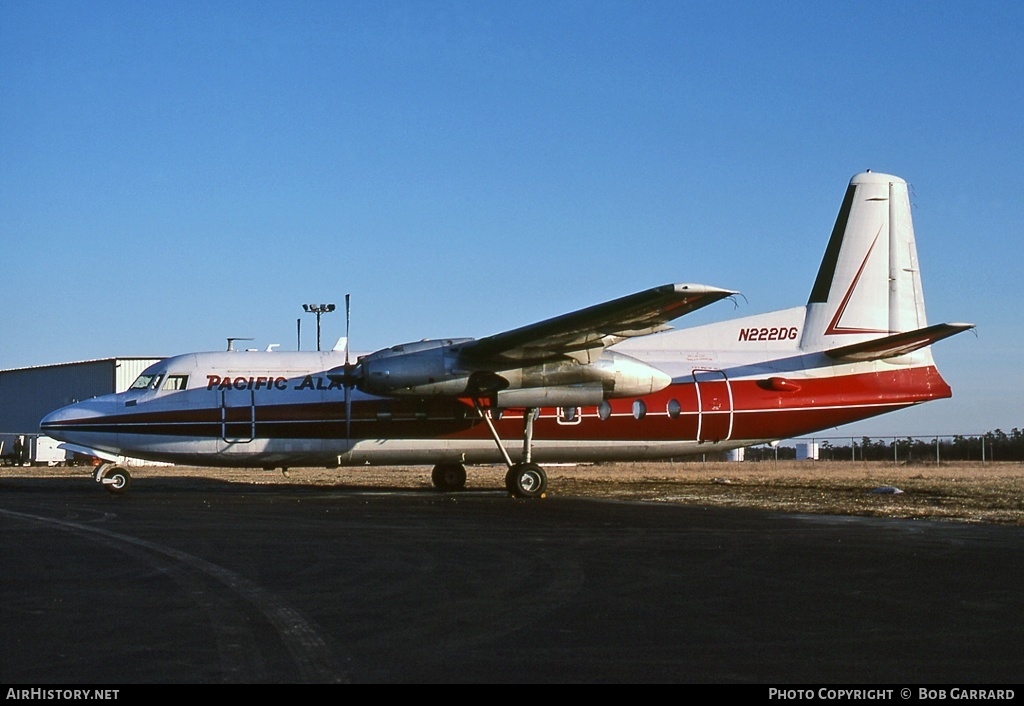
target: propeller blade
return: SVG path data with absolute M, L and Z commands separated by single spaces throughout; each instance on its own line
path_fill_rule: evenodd
M 348 448 L 351 444 L 351 390 L 353 385 L 349 354 L 350 350 L 350 294 L 345 294 L 346 324 L 345 363 L 345 378 L 344 387 L 346 419 L 346 447 Z
M 345 385 L 344 392 L 345 396 L 346 424 L 346 448 L 350 445 L 351 441 L 351 388 L 349 385 Z
M 346 320 L 346 333 L 345 356 L 346 373 L 348 372 L 349 360 L 349 353 L 350 347 L 349 343 L 350 337 L 350 294 L 345 294 Z

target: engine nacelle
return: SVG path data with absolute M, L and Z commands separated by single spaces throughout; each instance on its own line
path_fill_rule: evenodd
M 672 380 L 667 374 L 630 356 L 606 350 L 594 364 L 584 364 L 567 357 L 521 367 L 509 367 L 509 362 L 481 360 L 460 354 L 461 344 L 470 339 L 441 339 L 402 345 L 376 352 L 361 359 L 358 366 L 358 386 L 362 391 L 383 396 L 446 396 L 455 397 L 471 394 L 497 395 L 501 406 L 583 406 L 600 403 L 603 399 L 647 395 L 667 387 Z
M 444 395 L 457 396 L 464 393 L 469 373 L 462 371 L 452 372 L 459 356 L 451 348 L 471 339 L 437 339 L 399 345 L 373 353 L 362 358 L 359 363 L 359 388 L 366 392 L 385 396 L 394 395 L 418 395 L 425 396 Z
M 612 351 L 605 351 L 596 363 L 591 366 L 597 369 L 606 388 L 606 398 L 616 398 L 648 395 L 668 387 L 672 381 L 671 377 L 662 371 L 630 356 Z

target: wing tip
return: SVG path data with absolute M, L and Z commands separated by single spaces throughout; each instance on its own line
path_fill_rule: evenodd
M 729 296 L 739 294 L 739 292 L 718 287 L 696 283 L 674 283 L 666 285 L 662 288 L 666 291 L 674 291 L 678 293 L 683 293 L 704 295 L 711 294 L 720 294 L 724 296 Z

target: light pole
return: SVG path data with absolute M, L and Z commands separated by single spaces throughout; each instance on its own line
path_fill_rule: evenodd
M 329 313 L 335 310 L 335 304 L 332 303 L 328 304 L 303 304 L 303 309 L 308 313 L 313 313 L 316 315 L 317 327 L 317 351 L 321 351 L 321 315 L 325 313 Z

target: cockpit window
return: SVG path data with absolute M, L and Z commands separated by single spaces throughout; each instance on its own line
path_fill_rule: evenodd
M 141 374 L 129 388 L 129 390 L 136 390 L 155 389 L 159 386 L 160 382 L 163 378 L 163 373 L 159 374 Z
M 188 379 L 188 375 L 168 375 L 162 387 L 162 390 L 167 391 L 176 391 L 185 390 L 187 387 Z

